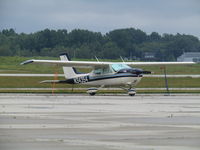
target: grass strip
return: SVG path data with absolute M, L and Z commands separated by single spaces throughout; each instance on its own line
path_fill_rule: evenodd
M 45 83 L 41 84 L 38 82 L 45 80 L 52 80 L 55 78 L 51 77 L 0 77 L 0 88 L 52 88 L 52 84 L 50 83 Z M 186 78 L 168 78 L 168 82 L 169 88 L 200 88 L 200 78 L 192 78 L 188 77 Z M 138 88 L 165 88 L 165 82 L 164 78 L 150 78 L 146 77 L 141 80 L 141 82 L 135 87 Z M 88 88 L 89 86 L 77 84 L 78 85 L 62 84 L 57 84 L 56 83 L 55 88 Z M 64 78 L 62 77 L 57 78 L 60 80 L 64 80 Z

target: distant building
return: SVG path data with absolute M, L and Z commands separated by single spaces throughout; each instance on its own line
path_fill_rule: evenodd
M 189 61 L 190 62 L 191 61 L 196 62 L 200 62 L 200 52 L 186 52 L 182 54 L 182 55 L 177 58 L 177 61 L 180 62 L 185 62 Z
M 147 60 L 151 60 L 155 59 L 155 53 L 149 52 L 145 52 L 144 55 L 144 59 Z

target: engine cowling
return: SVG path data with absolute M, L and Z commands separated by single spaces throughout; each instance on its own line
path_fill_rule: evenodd
M 139 75 L 140 74 L 151 74 L 151 71 L 144 71 L 143 69 L 137 68 L 125 68 L 120 70 L 116 73 L 130 73 Z

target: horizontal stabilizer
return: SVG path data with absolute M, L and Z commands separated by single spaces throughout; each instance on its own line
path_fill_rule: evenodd
M 39 82 L 41 83 L 59 83 L 61 81 L 59 80 L 45 80 L 43 81 Z

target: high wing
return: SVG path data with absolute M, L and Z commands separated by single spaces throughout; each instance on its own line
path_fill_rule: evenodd
M 132 66 L 148 66 L 152 65 L 150 66 L 157 65 L 161 65 L 159 66 L 166 65 L 185 65 L 196 64 L 196 62 L 124 62 L 124 64 Z
M 39 64 L 51 65 L 58 66 L 70 67 L 87 68 L 91 68 L 107 66 L 113 64 L 124 64 L 132 66 L 142 66 L 157 65 L 161 65 L 159 66 L 166 65 L 182 65 L 193 64 L 197 64 L 194 62 L 102 62 L 84 61 L 71 61 L 53 60 L 40 60 L 30 59 L 32 60 L 28 60 L 21 63 L 21 65 L 30 64 L 28 63 Z
M 39 64 L 51 65 L 55 66 L 70 67 L 86 68 L 91 68 L 103 66 L 106 66 L 113 63 L 109 62 L 99 62 L 83 61 L 70 61 L 54 60 L 38 60 L 30 59 L 32 60 L 28 60 L 21 63 L 21 65 L 30 64 L 28 63 Z

